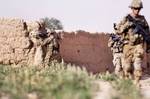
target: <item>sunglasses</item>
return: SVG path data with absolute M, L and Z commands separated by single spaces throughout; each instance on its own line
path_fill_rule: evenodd
M 134 7 L 131 9 L 137 10 L 141 10 L 141 8 L 134 8 Z

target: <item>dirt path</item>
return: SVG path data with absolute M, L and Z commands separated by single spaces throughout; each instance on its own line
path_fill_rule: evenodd
M 143 79 L 140 81 L 141 86 L 140 91 L 141 89 L 141 93 L 144 97 L 144 99 L 150 99 L 150 75 L 145 75 L 141 78 Z
M 96 93 L 95 94 L 93 99 L 111 99 L 113 98 L 111 97 L 116 95 L 116 91 L 114 90 L 109 82 L 99 80 L 94 82 L 97 83 L 99 87 L 100 90 Z M 144 75 L 142 78 L 141 82 L 140 80 L 141 88 L 140 86 L 140 91 L 143 97 L 143 99 L 150 99 L 150 75 Z
M 95 94 L 93 99 L 111 99 L 114 94 L 115 94 L 115 90 L 114 90 L 109 82 L 99 80 L 94 82 L 97 84 L 98 84 L 99 88 L 99 91 L 96 93 Z

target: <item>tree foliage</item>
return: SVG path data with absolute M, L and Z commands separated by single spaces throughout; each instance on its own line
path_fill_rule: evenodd
M 46 18 L 41 18 L 41 19 L 45 24 L 45 26 L 51 30 L 63 30 L 63 26 L 60 20 L 59 20 L 55 18 L 51 18 L 45 17 Z

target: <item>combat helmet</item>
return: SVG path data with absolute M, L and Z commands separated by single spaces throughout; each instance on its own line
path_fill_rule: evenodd
M 141 0 L 132 0 L 131 4 L 130 4 L 129 8 L 143 8 L 143 4 Z

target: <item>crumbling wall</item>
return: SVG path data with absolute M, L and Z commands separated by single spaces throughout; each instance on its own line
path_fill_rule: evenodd
M 96 72 L 100 72 L 105 71 L 108 69 L 111 71 L 113 69 L 112 64 L 112 57 L 111 53 L 110 48 L 107 47 L 108 36 L 106 34 L 102 33 L 97 33 L 93 34 L 86 32 L 81 32 L 83 31 L 76 33 L 64 33 L 63 38 L 63 40 L 61 42 L 61 54 L 63 58 L 66 62 L 76 64 L 82 66 L 82 65 L 86 67 L 88 71 Z
M 24 21 L 20 19 L 11 19 L 1 18 L 0 21 L 0 63 L 3 64 L 8 64 L 29 63 L 27 62 L 31 59 L 29 59 L 28 50 L 29 52 L 28 46 L 29 48 L 29 42 L 30 42 L 28 37 L 26 37 L 27 30 L 26 32 L 25 28 Z

